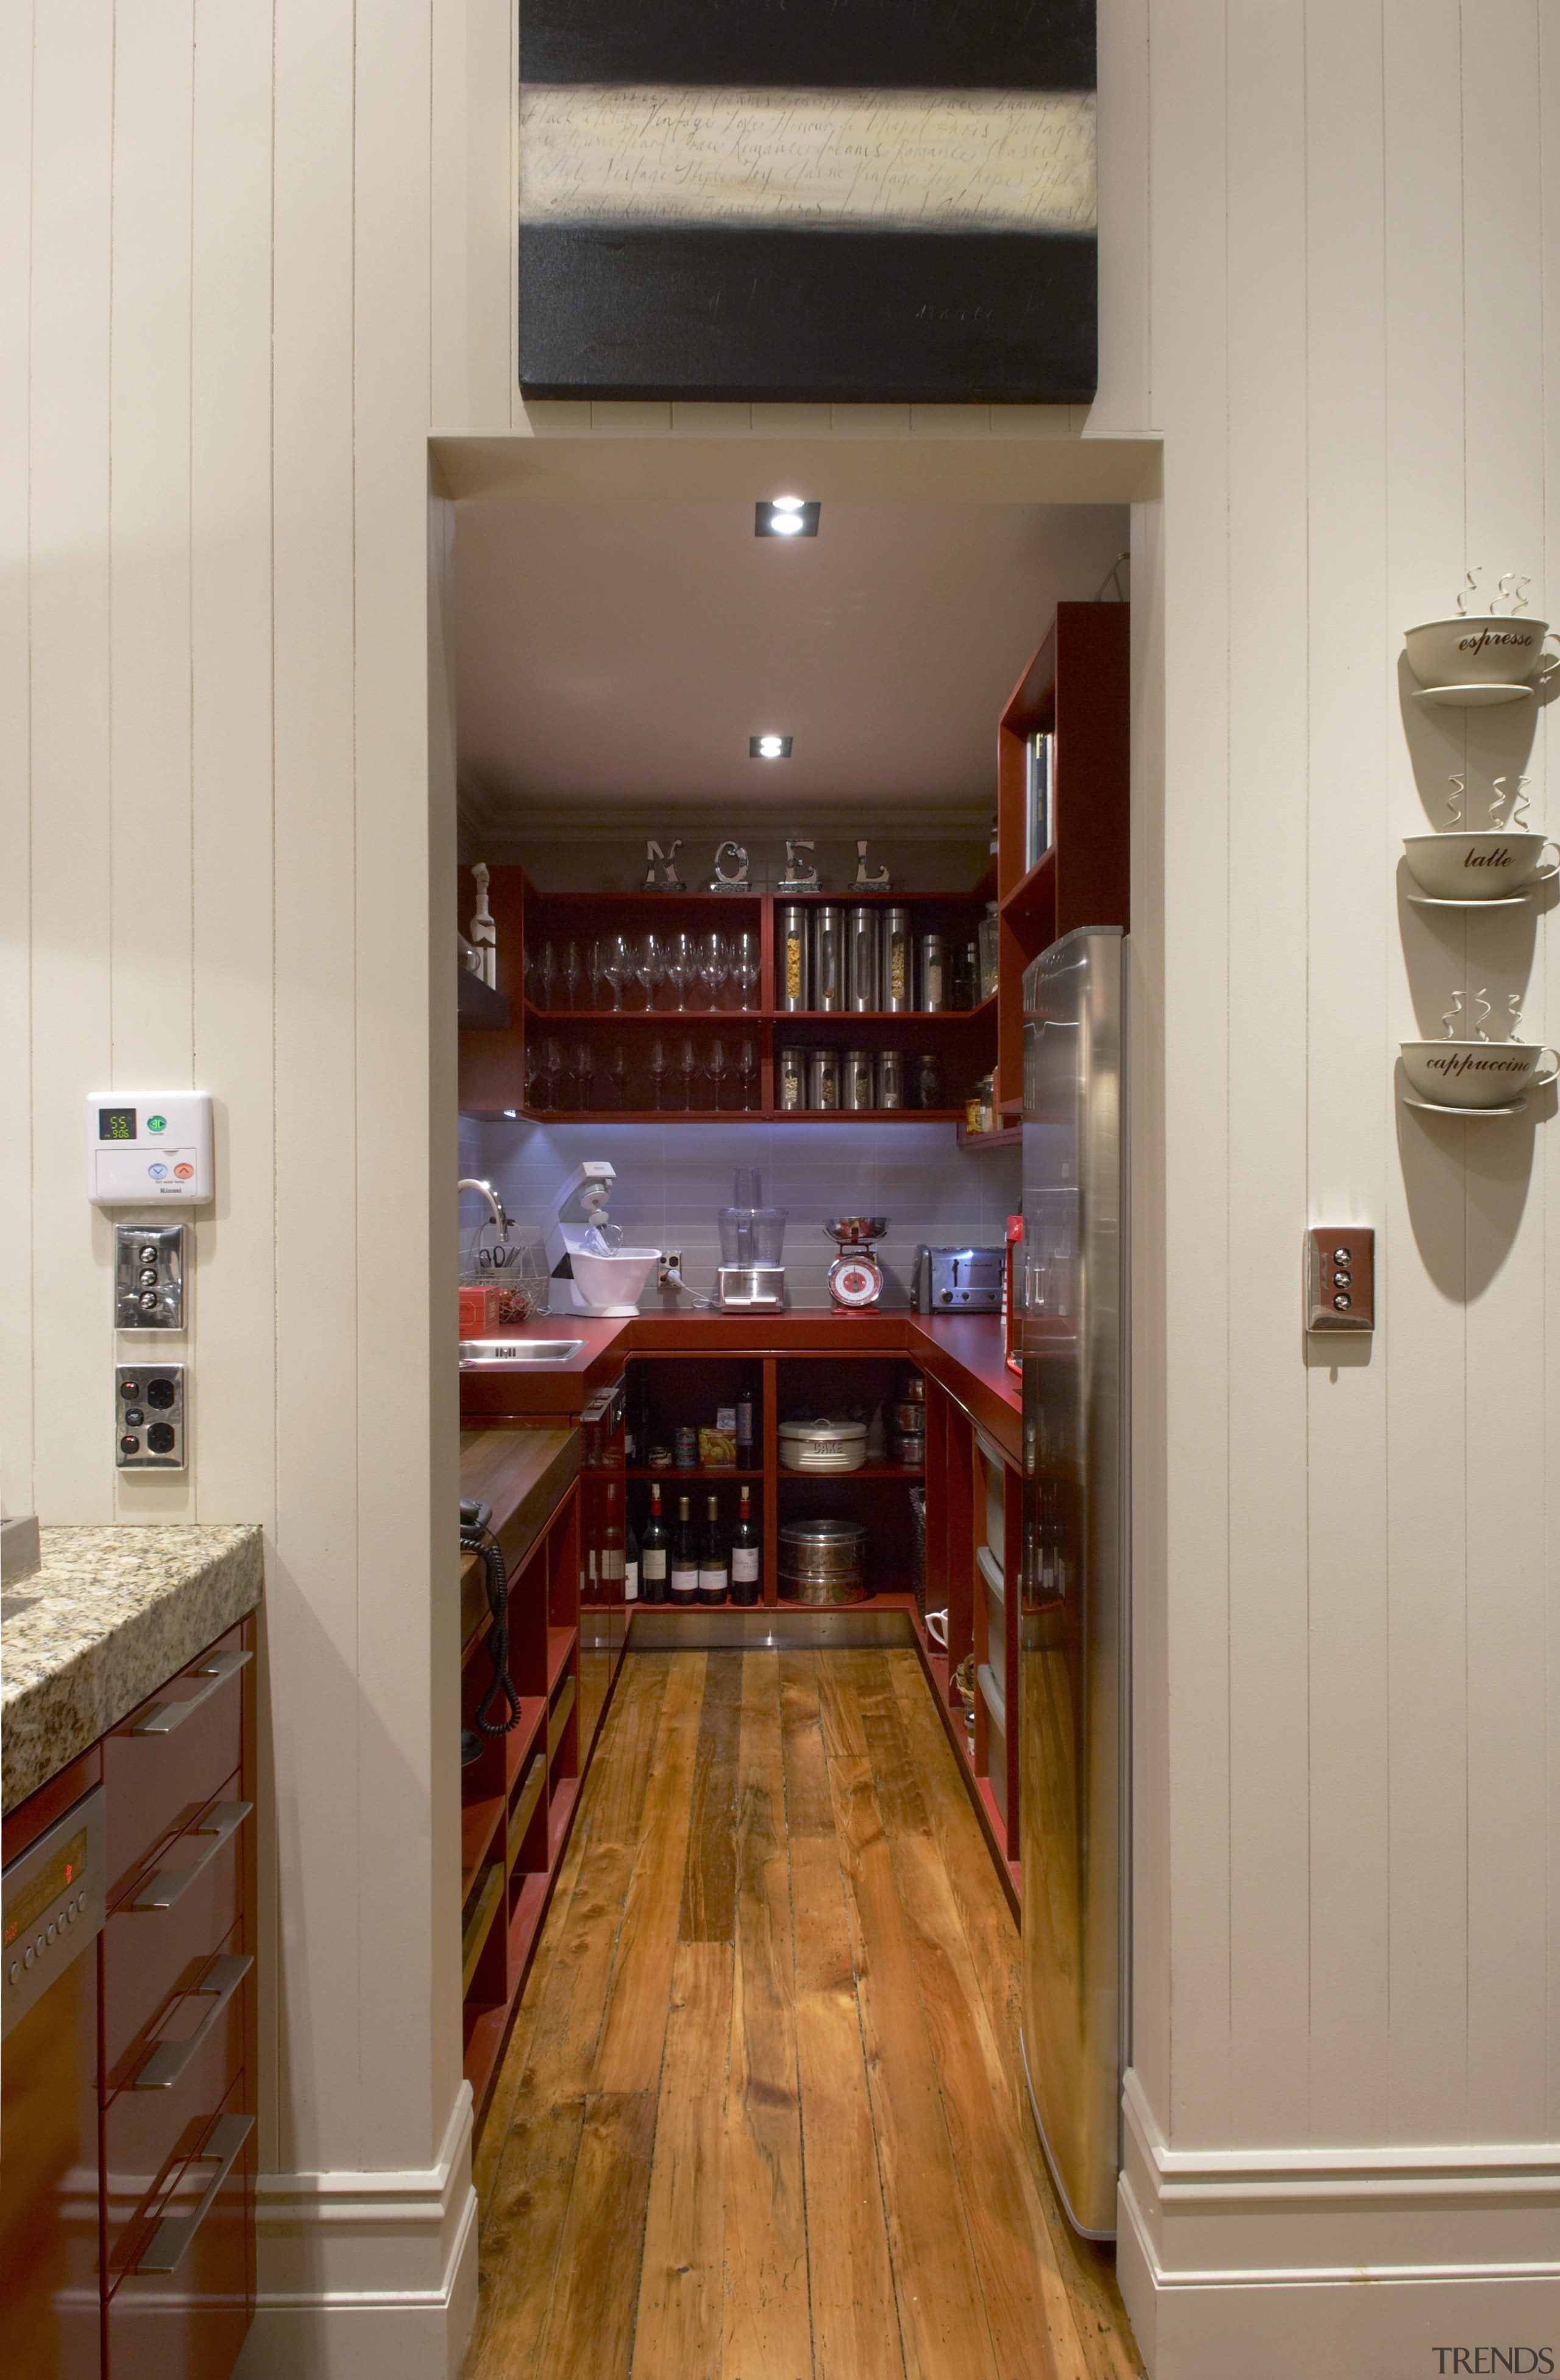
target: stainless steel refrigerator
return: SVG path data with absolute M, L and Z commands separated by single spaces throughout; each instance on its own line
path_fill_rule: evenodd
M 1119 928 L 1077 929 L 1044 952 L 1025 973 L 1021 1347 L 1023 1358 L 1025 1517 L 1020 1630 L 1023 2050 L 1031 2103 L 1052 2173 L 1074 2227 L 1091 2238 L 1115 2236 L 1124 2047 L 1127 1848 L 1127 1564 L 1125 941 Z

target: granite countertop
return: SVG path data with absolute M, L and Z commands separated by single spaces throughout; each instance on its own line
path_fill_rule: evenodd
M 258 1524 L 44 1527 L 41 1532 L 41 1566 L 7 1587 L 0 1610 L 0 1764 L 6 1815 L 115 1725 L 260 1602 L 263 1585 L 262 1537 Z

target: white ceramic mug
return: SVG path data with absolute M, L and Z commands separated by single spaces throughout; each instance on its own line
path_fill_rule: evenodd
M 945 1654 L 947 1650 L 947 1613 L 945 1609 L 929 1609 L 925 1614 L 925 1623 L 926 1633 L 935 1646 Z
M 1459 901 L 1491 900 L 1507 896 L 1560 874 L 1560 863 L 1542 866 L 1545 850 L 1560 851 L 1560 844 L 1535 832 L 1482 831 L 1468 832 L 1450 831 L 1404 838 L 1408 868 L 1423 892 L 1438 899 Z
M 1420 685 L 1427 687 L 1455 685 L 1528 683 L 1540 667 L 1549 623 L 1519 614 L 1472 616 L 1424 623 L 1405 632 L 1409 666 Z
M 1543 1046 L 1515 1042 L 1495 1043 L 1445 1040 L 1404 1042 L 1400 1046 L 1408 1084 L 1419 1098 L 1434 1105 L 1479 1110 L 1506 1105 L 1530 1089 L 1546 1087 L 1560 1075 L 1560 1055 Z M 1540 1062 L 1547 1056 L 1555 1062 L 1547 1072 L 1540 1072 Z

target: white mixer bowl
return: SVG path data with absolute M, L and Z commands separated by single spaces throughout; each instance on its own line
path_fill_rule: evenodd
M 622 1247 L 607 1257 L 574 1250 L 571 1256 L 573 1306 L 578 1310 L 603 1316 L 628 1315 L 637 1311 L 638 1301 L 652 1269 L 659 1263 L 659 1250 L 652 1248 Z

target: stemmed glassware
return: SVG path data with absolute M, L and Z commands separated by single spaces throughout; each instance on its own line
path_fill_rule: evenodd
M 633 978 L 636 971 L 634 953 L 626 936 L 618 934 L 608 938 L 605 948 L 603 972 L 613 991 L 615 1014 L 623 1010 L 622 990 L 624 986 Z
M 679 1014 L 686 1012 L 686 989 L 694 980 L 698 971 L 698 958 L 692 939 L 685 930 L 672 933 L 664 944 L 663 964 L 664 978 L 676 993 L 676 1007 Z
M 759 936 L 750 930 L 742 930 L 733 938 L 730 974 L 738 988 L 740 1007 L 745 1011 L 749 1004 L 749 995 L 759 982 L 761 970 Z
M 691 1038 L 684 1038 L 677 1062 L 677 1069 L 683 1079 L 683 1108 L 685 1111 L 691 1111 L 692 1105 L 691 1092 L 693 1077 L 697 1069 L 697 1056 L 694 1043 Z
M 652 1084 L 652 1106 L 658 1113 L 664 1107 L 664 1086 L 668 1068 L 664 1044 L 658 1037 L 651 1044 L 648 1064 Z
M 592 1108 L 591 1085 L 595 1065 L 593 1051 L 588 1040 L 582 1038 L 575 1044 L 573 1055 L 573 1075 L 577 1094 L 576 1104 L 578 1111 L 583 1113 Z
M 640 938 L 635 953 L 635 972 L 645 993 L 647 1010 L 653 1008 L 655 987 L 664 979 L 664 964 L 658 938 L 653 932 L 647 931 Z
M 730 971 L 730 962 L 725 940 L 717 931 L 710 930 L 700 938 L 698 966 L 699 975 L 709 995 L 711 1009 L 717 1007 L 719 991 Z
M 601 1004 L 601 989 L 604 977 L 604 953 L 602 941 L 598 939 L 591 941 L 586 959 L 586 970 L 591 988 L 592 1008 L 599 1008 Z
M 708 1071 L 713 1084 L 713 1107 L 718 1112 L 721 1108 L 721 1085 L 723 1076 L 728 1070 L 727 1055 L 723 1040 L 718 1038 L 712 1042 L 708 1062 Z
M 628 1106 L 628 1065 L 623 1045 L 619 1043 L 614 1046 L 603 1080 L 602 1103 L 615 1111 L 620 1111 Z
M 739 1045 L 736 1070 L 742 1095 L 741 1104 L 743 1112 L 748 1112 L 752 1103 L 752 1094 L 758 1084 L 760 1071 L 756 1042 L 750 1038 L 744 1038 Z
M 555 1038 L 549 1036 L 542 1044 L 540 1077 L 542 1094 L 541 1104 L 545 1110 L 557 1111 L 559 1104 L 563 1060 L 560 1045 Z
M 580 955 L 577 942 L 569 941 L 565 947 L 561 965 L 561 974 L 565 995 L 565 1006 L 572 1013 L 577 1007 L 577 993 L 581 975 Z
M 542 945 L 538 963 L 537 976 L 541 997 L 541 1004 L 545 1010 L 553 1007 L 553 988 L 557 973 L 555 953 L 552 942 L 548 941 Z

